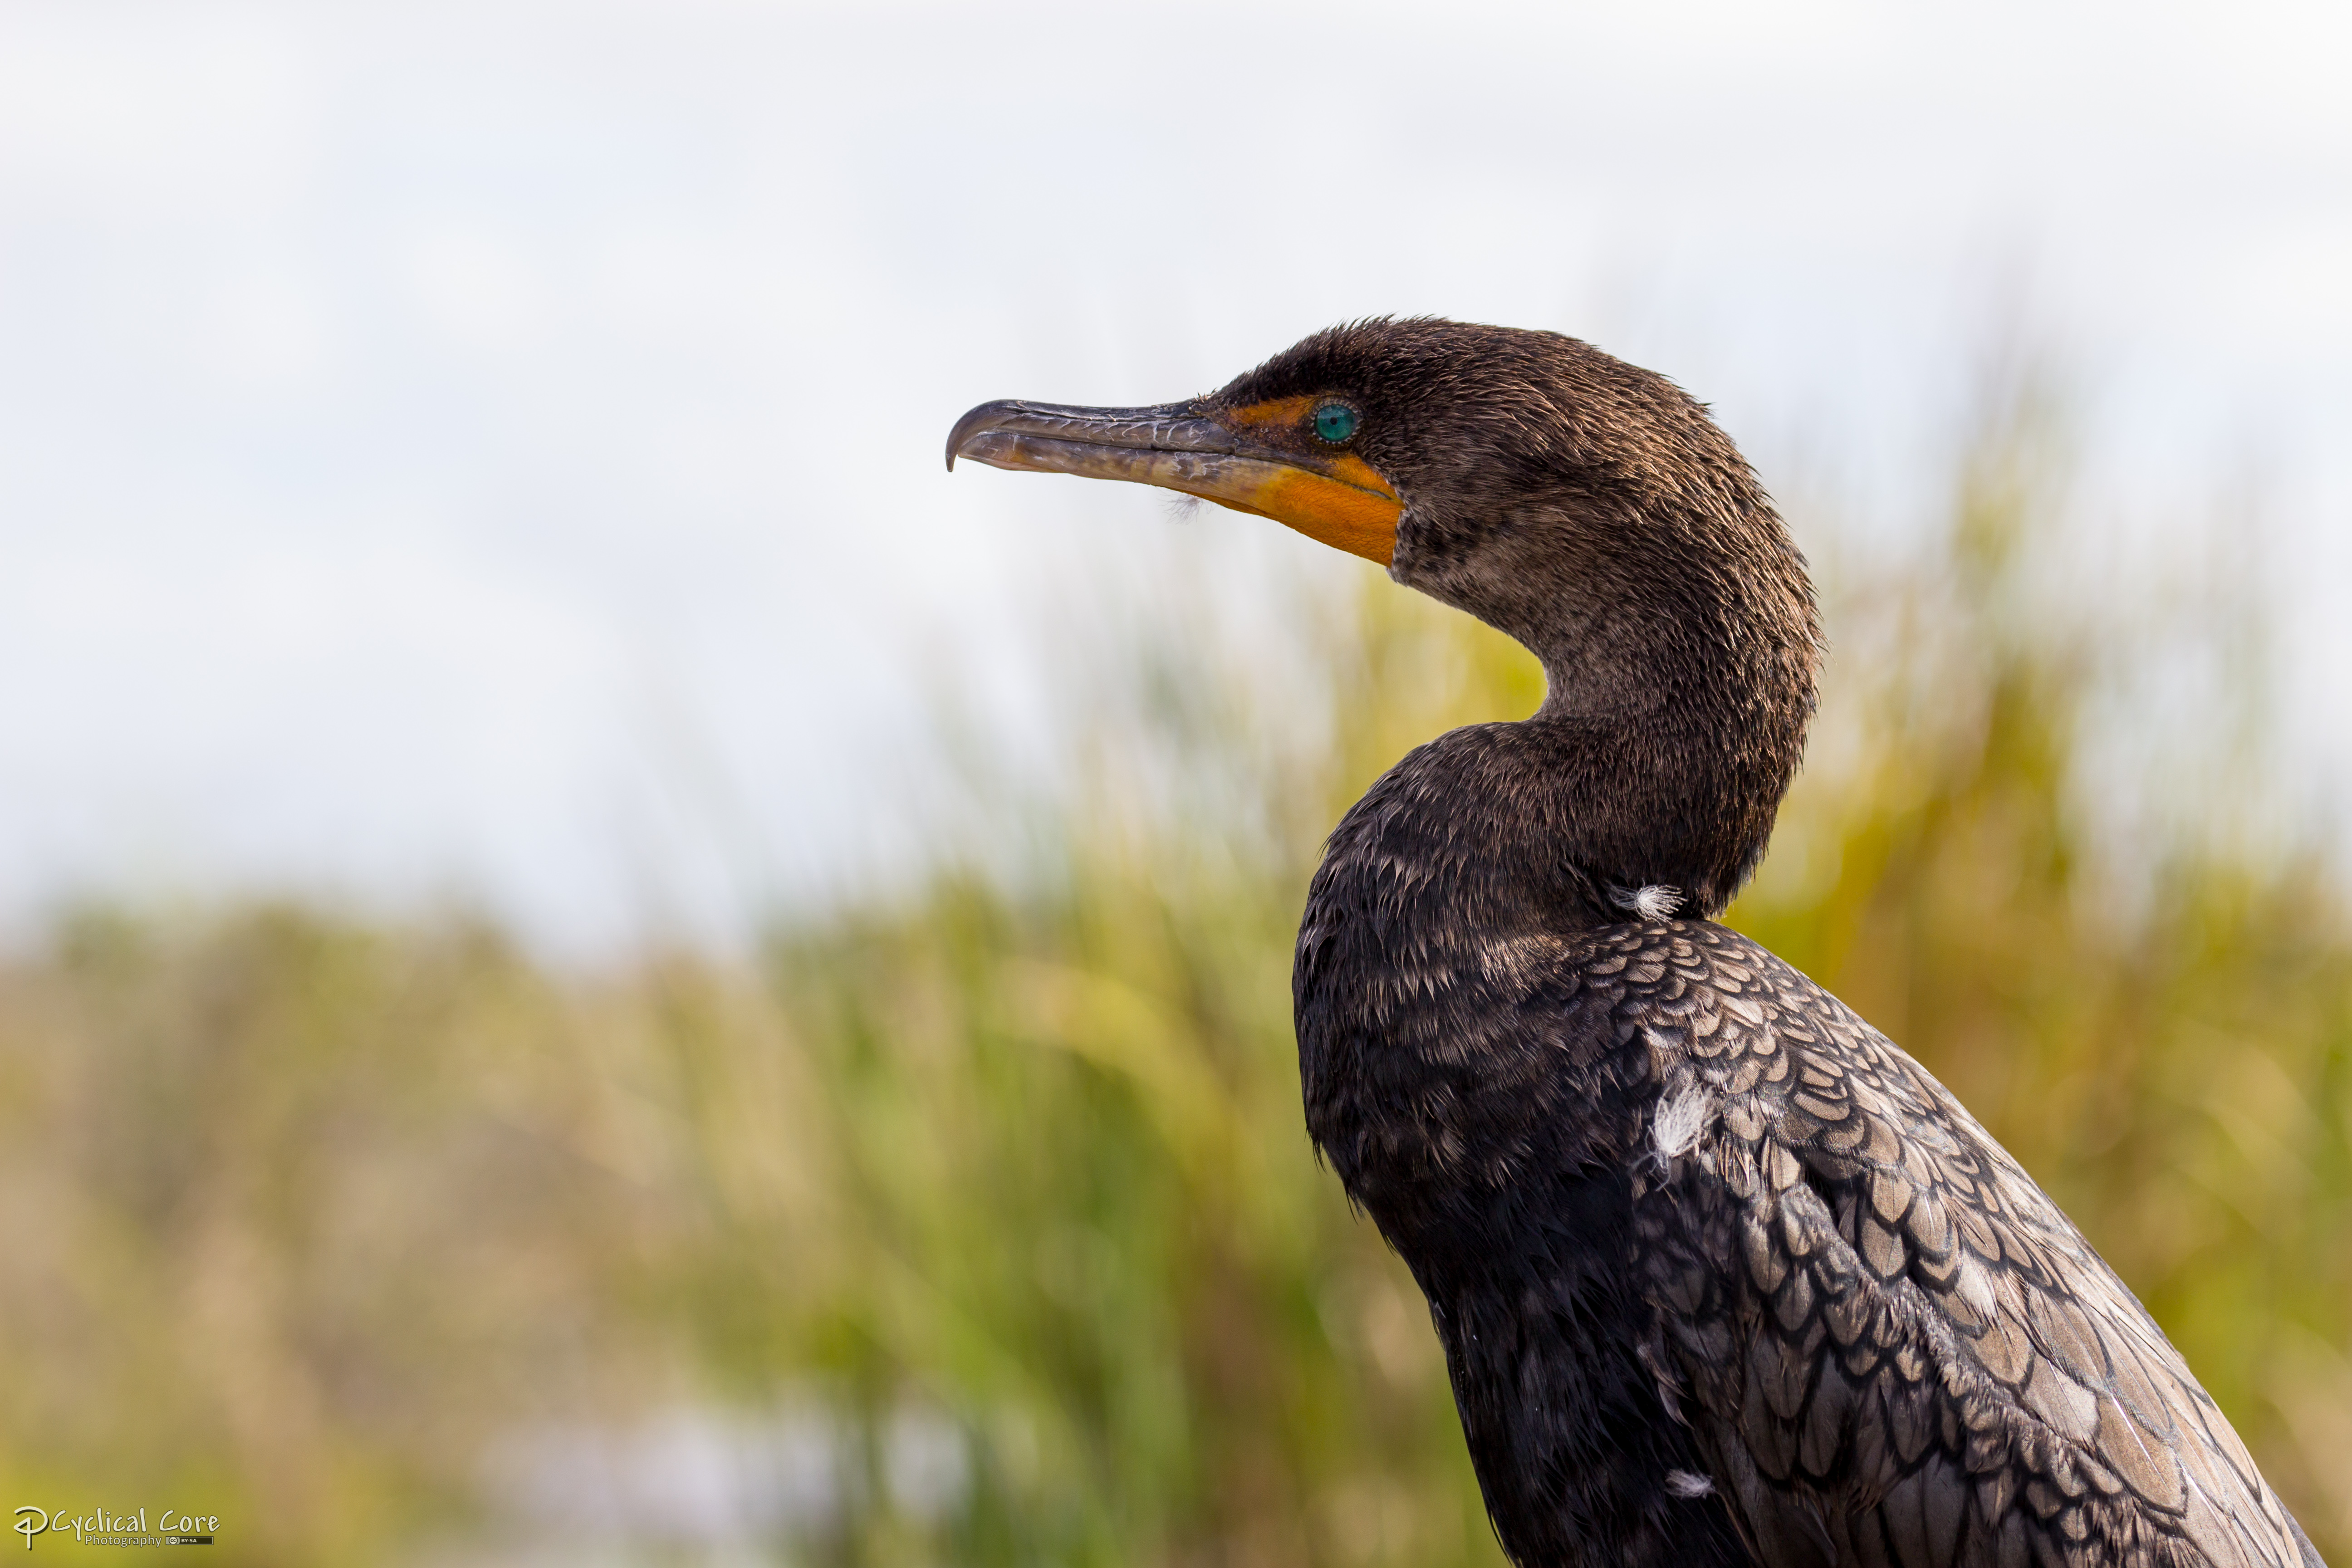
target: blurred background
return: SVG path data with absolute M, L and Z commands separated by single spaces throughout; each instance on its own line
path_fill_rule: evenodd
M 817 7 L 740 1 L 289 6 L 0 0 L 0 1489 L 6 1507 L 216 1514 L 224 1560 L 257 1563 L 1497 1564 L 1418 1294 L 1304 1146 L 1287 1014 L 1290 936 L 1322 833 L 1380 770 L 1446 726 L 1531 710 L 1540 678 L 1508 644 L 1279 529 L 1138 489 L 940 468 L 948 425 L 983 398 L 1158 402 L 1207 389 L 1334 320 L 1419 311 L 1567 331 L 1672 375 L 1712 405 L 1780 498 L 1822 584 L 1832 643 L 1822 719 L 1769 862 L 1729 918 L 1841 994 L 1940 1074 L 2063 1204 L 2165 1324 L 2326 1552 L 2352 1560 L 2352 24 L 2330 5 L 1753 5 Z

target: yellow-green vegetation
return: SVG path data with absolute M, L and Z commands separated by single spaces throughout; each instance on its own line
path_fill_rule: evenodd
M 11 1507 L 195 1509 L 221 1517 L 221 1561 L 270 1563 L 541 1560 L 703 1561 L 691 1529 L 623 1538 L 598 1504 L 530 1512 L 531 1434 L 614 1432 L 678 1408 L 713 1413 L 800 1488 L 760 1517 L 760 1549 L 800 1563 L 1496 1564 L 1419 1296 L 1304 1144 L 1288 1012 L 1289 942 L 1321 834 L 1381 767 L 1447 725 L 1529 710 L 1540 679 L 1522 654 L 1460 619 L 1377 582 L 1307 638 L 1313 702 L 1275 701 L 1209 645 L 1141 650 L 1071 804 L 1002 813 L 1029 853 L 779 933 L 754 965 L 663 955 L 602 977 L 551 971 L 478 926 L 390 930 L 279 908 L 189 923 L 83 916 L 0 973 L 0 1470 Z M 2344 894 L 2287 836 L 2229 833 L 2226 794 L 2119 863 L 2082 773 L 2082 734 L 2122 665 L 2180 629 L 2032 613 L 2057 516 L 2021 429 L 1997 422 L 1961 478 L 1950 531 L 1897 572 L 1831 574 L 1833 656 L 1822 744 L 1738 923 L 1843 994 L 1947 1079 L 2063 1204 L 2163 1321 L 2326 1552 L 2352 1556 L 2352 928 Z

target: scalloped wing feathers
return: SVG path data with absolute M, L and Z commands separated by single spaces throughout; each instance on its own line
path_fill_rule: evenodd
M 1717 1489 L 1764 1562 L 1947 1568 L 1978 1564 L 2205 1564 L 2242 1568 L 2315 1568 L 2319 1562 L 2219 1410 L 2132 1294 L 2034 1183 L 1926 1070 L 1819 987 L 1742 936 L 1705 922 L 1649 922 L 1600 932 L 1579 976 L 1590 1002 L 1605 1007 L 1620 1045 L 1645 1049 L 1659 1087 L 1649 1155 L 1633 1190 L 1642 1292 L 1659 1315 L 1645 1357 L 1711 1461 Z

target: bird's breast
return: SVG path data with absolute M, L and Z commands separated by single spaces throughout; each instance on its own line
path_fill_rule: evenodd
M 1294 994 L 1307 1130 L 1349 1188 L 1402 1247 L 1405 1234 L 1464 1226 L 1497 1194 L 1551 1178 L 1549 1173 L 1619 1164 L 1639 1131 L 1646 1058 L 1617 1041 L 1608 1017 L 1582 1005 L 1574 975 L 1575 937 L 1550 928 L 1537 910 L 1446 896 L 1465 884 L 1439 874 L 1421 875 L 1394 855 L 1354 856 L 1337 847 L 1313 888 L 1297 952 Z

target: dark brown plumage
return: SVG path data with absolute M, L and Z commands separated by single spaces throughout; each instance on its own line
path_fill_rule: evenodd
M 1761 854 L 1812 710 L 1818 634 L 1804 568 L 1751 471 L 1701 407 L 1666 381 L 1558 335 L 1422 321 L 1369 322 L 1318 334 L 1208 398 L 1147 411 L 985 405 L 958 426 L 950 456 L 1166 483 L 1271 515 L 1389 564 L 1396 580 L 1479 616 L 1539 656 L 1549 694 L 1528 721 L 1457 730 L 1403 758 L 1339 823 L 1310 890 L 1295 963 L 1295 994 L 1307 1123 L 1318 1148 L 1415 1272 L 1444 1344 L 1472 1456 L 1502 1543 L 1520 1564 L 2236 1564 L 2299 1568 L 2319 1560 L 2159 1329 L 2066 1219 L 1925 1069 L 1774 956 L 1713 921 Z

